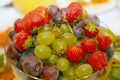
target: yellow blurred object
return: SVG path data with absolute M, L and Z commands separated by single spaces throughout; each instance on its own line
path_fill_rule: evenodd
M 92 0 L 93 3 L 104 3 L 110 1 L 108 0 Z
M 11 0 L 13 1 L 13 5 L 22 13 L 25 14 L 32 10 L 34 10 L 36 7 L 41 6 L 46 6 L 46 7 L 50 5 L 54 5 L 56 2 L 55 1 L 57 0 Z

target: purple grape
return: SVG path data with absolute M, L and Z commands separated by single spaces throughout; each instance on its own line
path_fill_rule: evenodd
M 57 70 L 55 65 L 51 65 L 49 66 L 45 66 L 45 67 L 41 76 L 42 76 L 43 80 L 57 80 L 59 75 L 59 71 Z
M 8 35 L 9 35 L 9 37 L 12 41 L 13 39 L 13 37 L 15 33 L 14 30 L 11 30 Z
M 26 56 L 22 63 L 22 67 L 24 72 L 28 73 L 30 75 L 35 76 L 39 76 L 43 70 L 43 62 L 38 58 L 34 56 Z
M 74 34 L 78 40 L 79 39 L 80 39 L 84 37 L 84 31 L 82 27 L 78 27 L 74 26 L 73 29 Z
M 85 21 L 84 20 L 80 20 L 76 25 L 76 27 L 84 27 L 85 23 Z
M 99 18 L 95 15 L 88 15 L 88 21 L 92 22 L 97 25 L 99 26 L 100 24 L 100 22 Z
M 7 52 L 7 56 L 12 59 L 14 60 L 18 60 L 20 57 L 20 53 L 15 47 L 13 42 L 11 42 L 8 47 Z
M 49 13 L 52 17 L 58 14 L 60 10 L 58 6 L 54 5 L 52 5 L 48 7 L 48 11 Z
M 66 8 L 62 8 L 60 13 L 61 13 L 62 16 L 66 16 Z
M 58 24 L 64 23 L 63 22 L 64 17 L 60 14 L 57 14 L 57 15 L 53 17 L 53 21 Z

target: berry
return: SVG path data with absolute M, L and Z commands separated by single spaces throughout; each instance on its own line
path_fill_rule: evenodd
M 99 31 L 97 26 L 94 24 L 90 22 L 89 21 L 86 25 L 85 27 L 84 25 L 84 32 L 85 36 L 90 37 L 94 37 L 98 34 L 98 30 Z
M 101 34 L 100 36 L 100 34 L 98 35 L 97 35 L 96 39 L 97 37 L 98 46 L 101 50 L 105 50 L 109 48 L 109 47 L 112 42 L 111 38 L 109 37 L 111 36 L 103 35 Z
M 23 31 L 23 20 L 21 19 L 17 19 L 14 23 L 14 32 L 17 33 L 21 31 L 22 29 Z
M 29 12 L 28 15 L 27 13 L 23 19 L 23 29 L 26 31 L 30 32 L 35 28 L 39 27 L 44 24 L 44 20 L 42 16 L 41 14 L 40 16 L 40 13 L 33 11 Z
M 59 71 L 57 70 L 55 65 L 51 65 L 49 66 L 45 66 L 45 67 L 42 74 L 41 75 L 43 79 L 44 80 L 57 80 L 59 75 Z
M 32 46 L 32 35 L 29 33 L 22 30 L 22 31 L 19 32 L 15 34 L 13 40 L 14 40 L 14 44 L 17 49 L 22 52 L 23 51 L 27 49 Z
M 70 4 L 66 11 L 66 18 L 69 23 L 72 23 L 76 18 L 81 16 L 83 12 L 82 6 L 78 3 L 76 2 L 74 2 Z
M 95 51 L 96 49 L 96 41 L 92 39 L 88 39 L 86 40 L 82 40 L 81 42 L 81 46 L 83 50 L 89 53 L 91 53 Z
M 75 63 L 76 63 L 80 61 L 84 58 L 85 55 L 83 51 L 80 47 L 81 46 L 78 46 L 74 44 L 70 45 L 69 45 L 67 49 L 66 56 L 66 57 L 70 62 Z
M 89 64 L 93 67 L 94 70 L 101 70 L 107 66 L 107 60 L 104 52 L 98 50 L 94 52 L 88 57 L 87 62 Z

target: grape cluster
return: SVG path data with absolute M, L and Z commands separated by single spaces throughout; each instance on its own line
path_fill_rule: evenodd
M 95 71 L 94 70 L 91 65 L 86 63 L 86 58 L 89 57 L 85 55 L 85 58 L 83 59 L 84 55 L 82 49 L 81 48 L 79 49 L 81 53 L 80 56 L 81 58 L 81 59 L 75 63 L 70 62 L 66 56 L 67 51 L 69 46 L 73 44 L 80 46 L 81 40 L 83 39 L 87 39 L 90 37 L 86 37 L 84 31 L 84 26 L 86 26 L 88 22 L 91 22 L 93 24 L 98 25 L 96 26 L 100 25 L 100 21 L 98 17 L 94 15 L 88 15 L 87 11 L 83 9 L 83 11 L 82 15 L 79 16 L 79 19 L 74 20 L 73 23 L 69 23 L 66 19 L 66 12 L 67 8 L 62 8 L 61 10 L 58 6 L 52 5 L 48 7 L 48 11 L 50 15 L 51 19 L 48 24 L 43 25 L 35 30 L 36 31 L 33 35 L 32 33 L 32 46 L 28 49 L 23 52 L 20 51 L 15 47 L 13 42 L 10 44 L 7 50 L 7 56 L 13 60 L 17 62 L 16 66 L 28 74 L 36 77 L 41 78 L 45 80 L 75 80 L 91 74 Z M 110 58 L 112 54 L 111 51 L 113 51 L 111 47 L 107 50 L 106 51 L 107 55 L 109 55 L 108 59 Z M 13 39 L 15 32 L 16 31 L 11 31 L 9 35 L 12 41 Z M 73 48 L 75 51 L 75 53 L 77 52 L 77 49 Z M 83 55 L 82 58 L 81 55 L 81 54 Z M 80 55 L 78 54 L 76 54 L 76 55 Z M 82 60 L 84 61 L 79 61 Z

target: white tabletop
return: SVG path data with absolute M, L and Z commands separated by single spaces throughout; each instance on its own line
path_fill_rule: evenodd
M 108 26 L 116 35 L 120 35 L 120 10 L 119 10 L 115 8 L 114 9 L 107 11 L 103 13 L 97 14 L 101 21 L 102 20 L 105 24 L 109 25 Z M 6 28 L 6 27 L 11 26 L 12 27 L 13 26 L 13 22 L 18 18 L 21 18 L 23 15 L 18 12 L 14 7 L 5 8 L 0 6 L 0 31 L 3 30 L 7 29 Z

